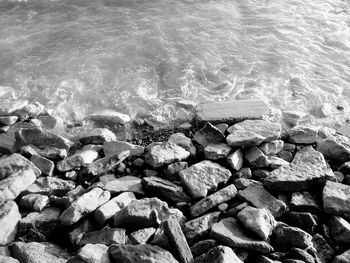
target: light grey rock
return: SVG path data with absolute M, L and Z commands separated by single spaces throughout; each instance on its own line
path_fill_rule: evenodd
M 235 179 L 234 184 L 236 186 L 237 190 L 242 190 L 248 187 L 253 186 L 263 186 L 263 183 L 259 181 L 254 180 L 245 178 L 237 178 L 239 179 Z
M 256 133 L 251 131 L 247 131 L 243 129 L 239 129 L 235 130 L 226 137 L 226 143 L 231 147 L 249 147 L 256 146 L 260 144 L 264 141 L 264 137 Z
M 230 171 L 222 166 L 218 164 L 214 163 L 210 161 L 203 161 L 190 166 L 190 167 L 179 172 L 179 176 L 184 187 L 186 188 L 193 198 L 201 198 L 206 196 L 208 192 L 216 189 L 219 183 L 223 183 L 227 182 L 232 175 Z
M 0 125 L 8 126 L 12 125 L 17 122 L 18 118 L 17 116 L 0 116 Z
M 17 224 L 21 218 L 21 216 L 19 212 L 17 204 L 13 201 L 8 201 L 4 203 L 0 203 L 0 226 L 1 224 L 0 233 L 0 245 L 6 245 L 13 241 L 17 232 Z
M 269 156 L 267 157 L 270 169 L 274 170 L 275 169 L 280 168 L 278 167 L 289 165 L 289 164 L 290 163 L 285 160 L 276 156 Z
M 340 215 L 348 213 L 350 213 L 350 186 L 339 183 L 328 181 L 327 181 L 325 186 L 323 190 L 323 208 L 325 213 L 336 215 Z
M 261 150 L 258 149 L 260 148 L 254 147 L 253 147 L 246 151 L 244 155 L 245 159 L 249 162 L 252 168 L 265 168 L 269 166 L 269 162 L 267 158 Z
M 87 145 L 88 144 L 102 144 L 105 142 L 115 141 L 116 140 L 116 136 L 113 132 L 106 128 L 93 128 L 91 129 L 85 129 L 78 135 L 79 137 L 79 141 L 83 144 Z
M 278 153 L 282 150 L 284 145 L 284 141 L 280 140 L 275 140 L 270 142 L 264 143 L 262 143 L 259 147 L 260 150 L 266 155 L 274 155 Z
M 32 170 L 35 175 L 36 176 L 40 176 L 41 172 L 33 163 L 21 155 L 16 153 L 4 158 L 0 159 L 0 180 L 6 179 L 9 176 L 19 172 L 25 171 Z
M 129 157 L 137 156 L 141 156 L 144 154 L 145 148 L 142 146 L 132 144 L 128 143 L 129 142 L 114 140 L 116 141 L 108 141 L 103 143 L 103 149 L 105 156 L 119 155 L 121 153 L 125 151 L 129 151 L 130 153 Z
M 201 262 L 204 263 L 210 263 L 208 262 L 215 263 L 243 263 L 243 262 L 230 247 L 226 246 L 216 246 L 208 251 L 205 255 Z
M 105 228 L 101 230 L 84 233 L 80 241 L 80 245 L 95 244 L 103 244 L 107 246 L 109 246 L 113 244 L 119 244 L 124 245 L 126 240 L 125 229 L 119 228 Z
M 155 234 L 156 230 L 155 228 L 151 227 L 147 228 L 144 228 L 133 232 L 129 234 L 129 240 L 135 245 L 142 244 L 146 244 L 152 237 Z
M 229 147 L 226 143 L 221 143 L 219 144 L 208 144 L 204 149 L 204 155 L 205 159 L 210 160 L 217 160 L 222 159 L 228 156 L 232 149 L 233 148 Z
M 284 121 L 288 124 L 292 126 L 298 125 L 298 124 L 300 120 L 301 119 L 306 116 L 306 113 L 301 111 L 293 110 L 289 111 L 283 111 L 282 114 Z
M 317 141 L 317 150 L 321 152 L 324 156 L 326 158 L 332 160 L 336 162 L 342 163 L 346 162 L 350 160 L 350 140 L 348 137 L 337 134 L 335 134 L 330 137 L 324 138 L 326 139 L 321 139 Z
M 350 249 L 347 250 L 341 254 L 336 256 L 333 260 L 332 263 L 348 263 L 350 260 Z
M 324 157 L 322 153 L 316 150 L 311 146 L 307 146 L 298 151 L 295 155 L 293 159 L 292 163 L 296 164 L 301 163 L 301 162 L 314 164 L 324 168 L 325 170 L 327 167 L 327 165 Z
M 188 151 L 192 157 L 196 156 L 196 148 L 193 143 L 191 139 L 186 136 L 182 133 L 177 133 L 173 134 L 169 137 L 168 142 L 170 142 L 174 143 Z
M 185 169 L 188 168 L 188 163 L 186 162 L 176 162 L 171 164 L 170 164 L 165 168 L 164 168 L 162 177 L 165 179 L 172 181 L 179 181 L 180 179 L 178 174 L 180 171 Z
M 0 255 L 0 263 L 20 263 L 19 261 L 13 258 L 14 257 L 4 256 Z
M 106 245 L 100 244 L 87 244 L 84 246 L 79 250 L 77 255 L 85 262 L 90 263 L 110 263 L 109 255 L 108 252 L 108 248 Z
M 20 206 L 28 210 L 36 211 L 40 211 L 44 209 L 49 203 L 49 197 L 45 195 L 37 194 L 30 194 L 23 196 L 20 201 Z
M 113 110 L 99 110 L 101 111 L 97 111 L 89 115 L 89 118 L 96 123 L 101 124 L 105 124 L 113 126 L 113 125 L 118 124 L 124 125 L 130 122 L 131 120 L 130 116 L 127 115 Z
M 230 154 L 226 157 L 226 161 L 230 167 L 231 168 L 235 171 L 239 171 L 242 168 L 243 164 L 244 157 L 242 151 L 239 149 Z
M 55 165 L 52 161 L 44 157 L 39 156 L 37 155 L 33 155 L 30 160 L 34 165 L 40 169 L 43 174 L 49 176 L 53 176 Z
M 344 218 L 337 216 L 333 216 L 328 220 L 328 224 L 332 238 L 338 243 L 345 244 L 350 244 L 350 223 L 345 220 Z
M 314 126 L 304 126 L 298 125 L 289 130 L 288 131 L 288 138 L 289 142 L 295 143 L 298 144 L 311 144 L 316 143 L 317 139 L 317 136 L 319 128 Z
M 34 194 L 55 195 L 60 196 L 64 195 L 71 190 L 75 188 L 75 183 L 73 182 L 74 181 L 61 179 L 57 177 L 39 177 L 30 185 L 23 191 L 24 196 L 25 195 L 30 194 Z
M 127 175 L 129 176 L 124 176 L 114 180 L 106 182 L 103 187 L 106 191 L 107 190 L 113 194 L 118 194 L 124 192 L 132 192 L 140 194 L 144 194 L 144 191 L 142 186 L 141 179 L 137 177 Z
M 317 214 L 321 212 L 321 208 L 320 204 L 316 198 L 308 192 L 294 192 L 291 197 L 290 203 L 289 205 L 291 209 L 291 210 L 295 211 L 306 212 L 316 213 Z
M 205 147 L 209 144 L 216 144 L 225 142 L 225 137 L 218 128 L 217 128 L 213 125 L 211 123 L 207 122 L 203 127 L 194 134 L 193 141 L 197 143 L 199 145 L 203 147 Z
M 93 149 L 87 149 L 78 152 L 62 160 L 57 163 L 57 170 L 61 172 L 66 172 L 75 169 L 79 168 L 85 164 L 90 164 L 94 162 L 98 157 L 98 151 L 97 151 Z

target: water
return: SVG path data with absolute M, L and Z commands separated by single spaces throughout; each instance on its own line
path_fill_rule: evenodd
M 136 116 L 152 115 L 163 122 L 188 116 L 186 111 L 175 108 L 176 100 L 187 99 L 199 102 L 214 100 L 218 101 L 238 99 L 264 99 L 272 108 L 284 110 L 297 109 L 309 112 L 314 106 L 327 102 L 334 106 L 340 104 L 346 108 L 350 105 L 350 2 L 345 0 L 186 0 L 31 0 L 26 1 L 0 0 L 0 85 L 14 88 L 15 97 L 41 102 L 67 118 L 71 118 L 74 112 L 86 114 L 98 109 L 110 108 Z

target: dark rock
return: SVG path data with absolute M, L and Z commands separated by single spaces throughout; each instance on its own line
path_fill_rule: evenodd
M 83 144 L 87 145 L 88 144 L 102 144 L 105 142 L 116 141 L 116 136 L 113 132 L 108 129 L 104 128 L 95 128 L 91 129 L 85 129 L 82 133 L 78 135 L 79 137 L 79 141 Z
M 221 132 L 221 131 L 211 124 L 212 123 L 207 122 L 202 129 L 198 130 L 195 134 L 193 138 L 193 142 L 194 141 L 198 144 L 204 148 L 205 147 L 209 144 L 216 144 L 225 142 L 225 137 Z
M 0 233 L 0 245 L 6 245 L 13 241 L 17 232 L 17 224 L 20 219 L 21 219 L 21 215 L 20 215 L 17 204 L 13 201 L 8 201 L 4 203 L 0 203 L 0 226 L 1 224 Z
M 34 165 L 38 167 L 41 171 L 44 174 L 48 176 L 52 176 L 54 171 L 55 165 L 52 161 L 44 157 L 39 156 L 37 155 L 33 155 L 30 160 L 30 161 L 34 163 Z
M 314 217 L 311 213 L 305 212 L 286 212 L 281 219 L 282 221 L 291 226 L 297 227 L 309 233 L 309 234 L 313 234 L 316 230 L 317 224 L 318 223 L 315 219 L 315 215 Z
M 316 214 L 321 212 L 321 208 L 319 203 L 317 199 L 308 192 L 294 192 L 292 195 L 289 206 L 291 210 L 301 212 L 307 212 L 316 213 Z
M 80 245 L 80 242 L 84 234 L 93 230 L 94 226 L 88 219 L 85 219 L 72 231 L 69 233 L 69 239 L 72 245 Z
M 129 238 L 134 245 L 143 244 L 147 243 L 152 237 L 155 234 L 156 230 L 155 228 L 151 227 L 147 228 L 144 228 L 133 232 L 129 234 Z
M 281 151 L 276 155 L 279 157 L 283 159 L 288 162 L 292 162 L 292 161 L 294 157 L 292 153 L 288 151 L 283 150 Z
M 40 115 L 44 112 L 44 106 L 37 102 L 31 104 L 29 104 L 19 109 L 12 113 L 15 115 L 19 118 L 20 121 L 24 121 L 30 118 L 36 117 Z
M 349 186 L 339 183 L 328 181 L 327 182 L 323 190 L 323 208 L 324 212 L 335 215 L 341 215 L 345 213 L 350 213 L 350 200 L 348 197 L 350 194 L 350 186 Z
M 215 127 L 219 129 L 224 135 L 227 129 L 228 129 L 229 125 L 225 123 L 219 123 L 221 124 L 216 124 Z
M 133 176 L 125 176 L 120 178 L 119 178 L 105 183 L 103 187 L 104 189 L 109 191 L 112 194 L 118 194 L 124 192 L 132 192 L 140 194 L 144 194 L 143 188 L 141 183 L 141 179 L 137 177 Z
M 313 246 L 316 252 L 316 254 L 321 263 L 326 263 L 331 262 L 331 261 L 334 256 L 334 251 L 329 245 L 325 239 L 320 235 L 319 234 L 315 234 L 312 239 Z
M 315 263 L 315 261 L 313 257 L 304 250 L 303 250 L 299 248 L 291 248 L 289 252 L 286 254 L 284 258 L 289 259 L 294 259 L 299 260 L 306 263 Z M 284 262 L 285 262 L 285 260 L 281 261 Z
M 235 253 L 230 247 L 226 246 L 216 246 L 208 251 L 208 253 L 198 262 L 206 263 L 214 262 L 215 263 L 243 263 L 243 262 Z
M 40 211 L 46 207 L 49 203 L 49 197 L 45 195 L 37 194 L 30 194 L 23 196 L 20 201 L 20 206 L 25 209 L 35 211 Z
M 250 164 L 252 168 L 265 168 L 269 166 L 269 162 L 267 158 L 263 153 L 263 152 L 258 149 L 257 147 L 254 147 L 245 152 L 244 156 L 245 158 Z
M 80 245 L 93 244 L 103 244 L 107 246 L 109 246 L 113 244 L 119 244 L 124 245 L 125 243 L 126 238 L 125 233 L 125 229 L 119 228 L 104 228 L 104 229 L 83 234 L 83 235 L 80 241 Z
M 24 157 L 19 154 L 15 153 L 5 158 L 0 159 L 0 180 L 6 179 L 9 176 L 19 172 L 19 173 L 30 170 L 36 175 L 34 176 L 38 176 L 42 173 L 41 172 L 33 163 Z
M 235 178 L 244 178 L 248 179 L 252 178 L 252 170 L 248 167 L 243 167 L 238 171 L 233 174 L 234 179 Z M 254 172 L 256 171 L 258 170 L 254 170 Z
M 49 159 L 53 161 L 59 161 L 67 157 L 67 150 L 65 149 L 61 149 L 54 147 L 46 147 L 42 149 L 36 148 L 35 146 L 35 150 L 37 154 L 38 155 L 45 158 Z
M 17 116 L 0 116 L 0 125 L 6 126 L 10 126 L 17 122 L 18 118 Z
M 217 244 L 216 240 L 212 239 L 206 239 L 201 241 L 200 241 L 196 243 L 190 248 L 192 253 L 195 258 L 203 254 L 207 253 L 210 249 L 215 247 Z
M 235 216 L 242 210 L 246 207 L 250 205 L 246 202 L 242 202 L 244 203 L 241 203 L 235 206 L 228 211 L 228 215 L 233 216 Z
M 345 244 L 350 244 L 350 223 L 341 217 L 337 216 L 333 216 L 328 220 L 328 224 L 332 238 L 338 243 Z
M 350 157 L 350 140 L 348 137 L 336 134 L 335 134 L 330 137 L 323 140 L 319 140 L 317 143 L 317 150 L 321 152 L 324 156 L 326 158 L 332 160 L 341 164 L 346 162 L 349 161 Z
M 123 141 L 107 141 L 103 143 L 103 149 L 105 156 L 119 155 L 121 153 L 125 151 L 129 151 L 130 153 L 130 157 L 143 155 L 144 151 L 145 150 L 143 146 L 136 145 Z

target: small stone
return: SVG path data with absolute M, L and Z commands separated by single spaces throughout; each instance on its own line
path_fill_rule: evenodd
M 125 151 L 129 151 L 130 152 L 129 156 L 131 157 L 136 156 L 141 156 L 143 155 L 145 150 L 143 146 L 136 145 L 123 141 L 113 140 L 115 141 L 107 141 L 103 143 L 103 149 L 105 156 L 119 155 L 121 153 Z
M 204 149 L 204 153 L 205 159 L 210 160 L 217 160 L 222 159 L 228 156 L 232 149 L 224 143 L 219 143 L 221 144 L 208 144 Z
M 1 126 L 0 129 L 0 135 L 2 133 L 6 133 L 10 130 L 10 126 Z
M 350 249 L 347 250 L 341 254 L 336 256 L 333 260 L 332 263 L 348 263 L 350 260 Z
M 242 167 L 243 165 L 243 154 L 241 150 L 239 149 L 238 149 L 231 154 L 226 157 L 226 161 L 230 167 L 231 168 L 235 171 L 239 171 Z
M 133 176 L 124 176 L 119 178 L 105 183 L 103 187 L 103 189 L 107 190 L 112 194 L 118 194 L 124 192 L 132 192 L 140 194 L 144 194 L 144 192 L 140 178 Z
M 311 214 L 312 213 L 304 212 L 286 212 L 283 216 L 281 220 L 287 224 L 291 226 L 297 227 L 309 233 L 310 234 L 314 234 L 316 230 L 317 224 L 316 217 Z
M 32 162 L 40 169 L 42 173 L 48 176 L 52 176 L 54 171 L 55 165 L 52 161 L 44 157 L 39 156 L 37 155 L 33 155 L 30 160 Z
M 57 170 L 61 172 L 66 172 L 75 169 L 79 168 L 85 164 L 90 164 L 94 162 L 98 157 L 98 153 L 97 151 L 92 149 L 90 149 L 86 150 L 80 151 L 62 160 L 57 163 Z
M 207 253 L 210 249 L 215 247 L 216 245 L 217 247 L 217 242 L 213 239 L 207 239 L 200 241 L 196 243 L 192 246 L 191 247 L 191 251 L 194 257 L 196 258 L 203 254 Z
M 253 186 L 263 186 L 263 184 L 262 182 L 250 179 L 242 178 L 237 178 L 239 179 L 235 179 L 234 184 L 236 186 L 237 190 L 242 190 L 248 187 Z
M 330 229 L 331 235 L 333 238 L 337 243 L 346 244 L 350 244 L 350 223 L 341 217 L 337 216 L 332 216 L 328 221 L 328 225 Z
M 193 198 L 198 198 L 205 197 L 209 191 L 215 190 L 220 183 L 226 183 L 231 176 L 231 172 L 227 169 L 220 165 L 209 161 L 203 161 L 190 166 L 190 167 L 179 172 L 179 176 L 184 187 L 186 188 Z
M 226 211 L 228 208 L 228 204 L 227 203 L 223 203 L 219 205 L 218 205 L 217 209 L 222 212 Z
M 163 178 L 171 181 L 176 181 L 180 180 L 178 173 L 182 170 L 188 168 L 188 163 L 186 162 L 174 162 L 176 163 L 169 164 L 163 171 Z
M 263 179 L 269 176 L 271 172 L 267 170 L 263 169 L 256 169 L 258 170 L 253 170 L 253 174 L 252 177 L 257 180 L 262 181 L 263 181 Z
M 31 104 L 29 104 L 20 109 L 16 110 L 14 113 L 19 119 L 20 121 L 24 121 L 30 118 L 36 117 L 43 113 L 44 111 L 44 106 L 37 102 Z
M 35 149 L 36 153 L 37 151 L 37 155 L 38 155 L 51 160 L 54 161 L 59 161 L 67 157 L 67 150 L 65 149 L 61 149 L 54 147 L 46 147 L 42 149 L 36 148 Z
M 156 229 L 152 227 L 148 228 L 144 228 L 133 232 L 129 234 L 129 238 L 135 246 L 136 245 L 141 244 L 145 244 L 149 241 L 156 231 Z
M 254 147 L 245 152 L 244 156 L 248 161 L 253 168 L 264 168 L 269 166 L 269 162 L 267 158 L 262 151 L 261 151 L 256 147 Z
M 236 178 L 243 178 L 248 179 L 252 178 L 252 170 L 248 167 L 242 167 L 240 170 L 233 174 L 233 177 Z M 254 170 L 254 172 L 256 171 L 258 170 Z
M 19 173 L 30 170 L 36 175 L 34 176 L 38 176 L 42 173 L 41 172 L 33 163 L 24 157 L 19 154 L 15 153 L 5 158 L 0 159 L 0 180 L 6 179 L 9 176 L 19 172 Z
M 169 137 L 168 142 L 174 143 L 179 146 L 180 146 L 189 152 L 192 157 L 196 156 L 196 148 L 192 142 L 192 140 L 184 135 L 183 133 L 176 133 L 174 134 L 173 134 Z
M 108 253 L 108 248 L 106 245 L 100 244 L 87 244 L 79 250 L 77 255 L 85 262 L 92 263 L 110 263 L 110 261 Z
M 282 114 L 284 121 L 288 124 L 292 126 L 298 125 L 298 124 L 300 120 L 301 119 L 306 116 L 306 113 L 305 113 L 301 111 L 292 110 L 290 111 L 283 111 Z
M 229 125 L 225 123 L 219 123 L 221 124 L 217 124 L 214 126 L 222 132 L 222 134 L 225 134 L 226 130 L 228 129 Z
M 236 187 L 232 184 L 202 199 L 198 202 L 193 205 L 190 209 L 190 213 L 193 218 L 199 216 L 203 214 L 209 210 L 224 202 L 228 201 L 235 197 L 237 193 L 237 191 Z
M 91 163 L 86 165 L 81 171 L 82 174 L 87 177 L 91 177 L 93 178 L 112 171 L 127 157 L 129 153 L 127 152 L 122 152 L 121 154 L 117 155 L 108 156 L 103 158 L 98 159 Z
M 313 126 L 296 126 L 289 130 L 288 131 L 288 138 L 289 142 L 295 143 L 298 144 L 312 144 L 316 142 L 317 140 L 318 128 Z
M 89 115 L 89 118 L 93 121 L 98 124 L 106 124 L 112 126 L 116 124 L 124 125 L 130 122 L 131 120 L 130 116 L 127 115 L 116 111 L 110 110 L 102 110 L 93 113 Z
M 202 262 L 227 263 L 243 263 L 243 262 L 235 253 L 230 247 L 226 246 L 218 246 L 209 250 L 207 254 L 206 253 Z
M 63 128 L 63 119 L 57 116 L 45 115 L 40 115 L 42 116 L 38 116 L 37 118 L 40 123 L 40 126 L 45 129 L 49 129 L 53 130 L 54 129 L 58 129 Z
M 138 158 L 133 161 L 133 166 L 137 168 L 141 168 L 143 167 L 145 163 L 144 159 L 140 158 Z
M 320 213 L 321 211 L 320 205 L 318 201 L 308 192 L 294 192 L 291 197 L 290 206 L 291 210 L 296 211 L 303 212 Z
M 276 154 L 282 150 L 284 145 L 284 141 L 280 140 L 276 140 L 266 143 L 262 143 L 259 147 L 260 150 L 266 155 L 274 155 Z
M 40 211 L 44 209 L 49 203 L 49 197 L 44 195 L 36 194 L 30 194 L 22 197 L 20 201 L 20 206 L 23 208 L 34 211 Z
M 236 216 L 239 212 L 249 205 L 247 202 L 242 202 L 244 203 L 241 203 L 235 206 L 228 211 L 228 215 L 232 216 Z
M 0 125 L 6 126 L 10 126 L 17 122 L 18 118 L 17 116 L 0 116 Z
M 290 262 L 292 259 L 295 263 L 295 261 L 299 261 L 307 263 L 315 263 L 315 260 L 313 256 L 309 254 L 306 250 L 303 250 L 299 248 L 292 248 L 286 253 L 287 254 L 283 257 L 287 259 L 284 259 L 283 262 Z
M 192 126 L 190 123 L 183 123 L 179 125 L 178 128 L 178 129 L 189 130 L 193 127 Z
M 194 134 L 193 141 L 200 145 L 204 148 L 205 147 L 209 144 L 216 144 L 225 142 L 225 137 L 218 128 L 217 128 L 213 125 L 211 123 L 207 122 L 204 126 L 204 127 L 199 130 Z
M 13 201 L 8 201 L 4 203 L 0 203 L 0 226 L 1 224 L 0 233 L 0 245 L 6 245 L 13 241 L 17 232 L 17 224 L 21 218 L 21 214 L 19 212 L 17 204 Z
M 107 246 L 109 246 L 113 244 L 119 244 L 124 245 L 126 236 L 125 235 L 125 229 L 119 228 L 105 228 L 101 230 L 85 233 L 80 241 L 81 246 L 82 245 L 91 244 L 103 244 Z
M 327 214 L 340 215 L 350 213 L 350 198 L 349 200 L 350 192 L 350 186 L 339 183 L 328 181 L 327 181 L 325 186 L 323 190 L 323 206 L 324 212 L 329 213 Z
M 69 239 L 72 245 L 80 245 L 80 242 L 84 234 L 93 230 L 94 226 L 90 221 L 86 219 L 87 220 L 83 220 L 82 223 L 77 226 L 74 230 L 69 233 Z
M 113 132 L 108 129 L 104 128 L 94 128 L 92 129 L 85 129 L 82 133 L 78 135 L 79 137 L 79 141 L 83 144 L 85 145 L 90 144 L 102 144 L 105 142 L 115 141 L 116 140 L 116 136 Z
M 294 153 L 295 149 L 296 149 L 296 145 L 291 143 L 288 143 L 284 142 L 283 146 L 283 150 L 286 151 L 290 151 L 288 152 Z
M 289 165 L 289 162 L 288 162 L 283 159 L 276 156 L 268 156 L 267 158 L 268 160 L 270 169 L 274 170 L 280 168 L 278 167 Z
M 28 186 L 23 192 L 23 194 L 39 194 L 50 195 L 63 196 L 69 191 L 75 188 L 75 183 L 72 181 L 62 179 L 55 177 L 41 177 L 37 179 L 36 178 L 35 182 Z
M 334 161 L 341 164 L 346 162 L 349 161 L 350 157 L 350 138 L 337 134 L 331 135 L 333 136 L 322 140 L 317 141 L 317 150 L 321 152 L 324 156 L 326 158 Z
M 20 263 L 20 262 L 12 257 L 6 256 L 1 256 L 0 254 L 0 263 Z
M 143 170 L 143 173 L 145 177 L 155 177 L 159 176 L 159 172 L 156 170 L 147 169 Z
M 292 153 L 289 151 L 284 150 L 280 151 L 277 155 L 279 157 L 283 159 L 288 162 L 292 162 L 292 161 L 294 157 Z
M 315 234 L 313 237 L 312 241 L 314 249 L 315 249 L 317 257 L 318 257 L 321 263 L 326 263 L 331 262 L 334 256 L 334 250 L 333 250 L 322 236 L 318 234 Z

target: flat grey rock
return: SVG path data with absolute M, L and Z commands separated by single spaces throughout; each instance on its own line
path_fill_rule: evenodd
M 348 213 L 350 213 L 350 186 L 335 182 L 327 181 L 325 186 L 323 190 L 323 208 L 325 213 L 336 215 L 340 215 Z
M 143 181 L 139 178 L 134 176 L 127 175 L 114 180 L 109 181 L 104 184 L 103 188 L 108 191 L 112 194 L 118 194 L 124 192 L 132 192 L 140 194 L 144 194 L 144 192 L 141 181 Z
M 80 239 L 80 243 L 81 245 L 94 244 L 102 244 L 108 246 L 112 245 L 113 244 L 119 244 L 124 245 L 126 241 L 126 233 L 125 235 L 126 230 L 121 228 L 103 228 L 105 229 L 90 232 L 83 234 L 81 241 Z
M 3 246 L 8 244 L 13 241 L 17 232 L 17 224 L 21 218 L 17 204 L 13 201 L 9 201 L 4 203 L 0 203 L 0 226 L 1 224 L 0 233 L 0 246 Z
M 127 115 L 113 110 L 101 110 L 93 113 L 89 115 L 89 118 L 96 123 L 101 124 L 105 124 L 113 126 L 113 125 L 117 124 L 124 125 L 130 122 L 131 120 L 130 116 Z

